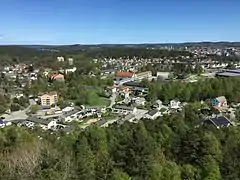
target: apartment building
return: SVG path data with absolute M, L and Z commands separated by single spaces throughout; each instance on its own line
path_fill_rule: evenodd
M 58 100 L 58 96 L 57 92 L 48 92 L 46 93 L 40 94 L 39 96 L 40 102 L 42 106 L 50 106 L 56 104 L 57 104 Z

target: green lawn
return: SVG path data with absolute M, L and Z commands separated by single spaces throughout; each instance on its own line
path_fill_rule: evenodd
M 96 105 L 103 106 L 109 106 L 111 102 L 108 98 L 99 97 L 98 104 Z

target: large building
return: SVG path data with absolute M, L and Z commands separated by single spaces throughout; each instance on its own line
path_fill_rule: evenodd
M 217 71 L 216 76 L 221 77 L 240 77 L 240 69 L 226 69 L 220 72 L 218 72 Z
M 58 100 L 58 96 L 57 92 L 50 92 L 46 93 L 43 93 L 39 95 L 39 99 L 42 106 L 51 106 L 57 104 Z

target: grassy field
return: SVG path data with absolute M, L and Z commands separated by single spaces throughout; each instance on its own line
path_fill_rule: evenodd
M 97 105 L 102 106 L 109 106 L 110 104 L 110 100 L 107 98 L 99 97 L 99 99 Z

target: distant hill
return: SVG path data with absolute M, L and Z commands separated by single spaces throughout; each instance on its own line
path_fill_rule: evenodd
M 148 48 L 146 47 L 153 48 L 157 48 L 169 46 L 176 47 L 174 48 L 181 47 L 206 47 L 221 47 L 219 48 L 226 47 L 240 47 L 240 42 L 188 42 L 184 43 L 160 43 L 152 44 L 148 43 L 144 44 L 106 44 L 86 45 L 81 44 L 67 45 L 25 45 L 24 47 L 36 49 L 41 50 L 51 50 L 68 51 L 77 50 L 94 49 L 105 48 L 120 47 L 139 48 Z
M 145 43 L 147 44 L 108 44 L 86 45 L 79 44 L 67 45 L 5 45 L 0 45 L 0 55 L 6 54 L 10 54 L 16 56 L 20 54 L 22 55 L 25 54 L 29 56 L 34 55 L 40 51 L 43 52 L 56 52 L 73 51 L 98 50 L 104 48 L 154 48 L 158 48 L 170 46 L 174 48 L 186 47 L 214 47 L 218 48 L 229 47 L 240 47 L 240 42 L 189 42 L 185 43 L 167 43 L 151 44 Z

